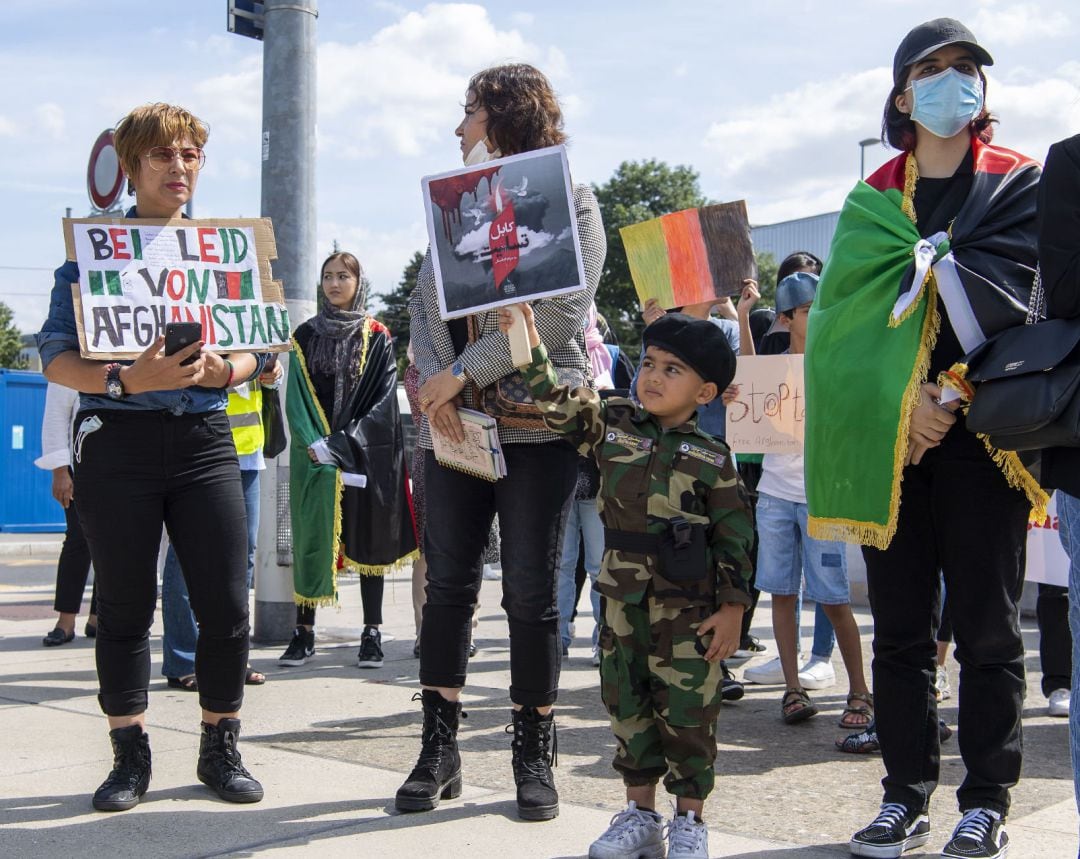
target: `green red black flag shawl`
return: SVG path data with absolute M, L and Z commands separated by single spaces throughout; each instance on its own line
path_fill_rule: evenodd
M 811 536 L 887 548 L 895 532 L 900 502 L 900 483 L 907 453 L 910 416 L 927 375 L 939 328 L 938 296 L 965 352 L 1003 329 L 1024 323 L 1036 265 L 1035 204 L 1040 167 L 1020 154 L 972 139 L 974 175 L 969 195 L 947 232 L 923 238 L 916 227 L 913 199 L 919 172 L 913 154 L 903 153 L 854 188 L 845 201 L 809 320 L 806 362 L 806 487 L 809 510 Z M 1036 516 L 1044 515 L 1047 497 L 1014 453 L 996 450 L 982 439 L 1011 485 L 1027 494 Z M 958 391 L 965 387 L 963 365 L 956 365 L 938 381 Z

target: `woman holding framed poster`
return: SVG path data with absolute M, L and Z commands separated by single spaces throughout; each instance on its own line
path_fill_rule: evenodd
M 81 392 L 73 447 L 75 491 L 96 574 L 98 598 L 97 668 L 100 686 L 99 703 L 107 717 L 115 759 L 111 773 L 93 796 L 94 807 L 105 812 L 134 808 L 150 783 L 151 755 L 145 720 L 150 669 L 150 632 L 157 596 L 157 560 L 162 527 L 166 527 L 182 567 L 200 629 L 194 665 L 203 717 L 197 777 L 228 802 L 258 802 L 264 789 L 243 766 L 237 747 L 249 642 L 245 507 L 237 456 L 225 410 L 229 386 L 260 374 L 266 356 L 234 352 L 225 359 L 197 341 L 166 357 L 164 336 L 157 338 L 134 362 L 106 363 L 81 358 L 71 288 L 80 279 L 78 264 L 68 261 L 56 271 L 48 318 L 36 339 L 47 379 Z M 135 108 L 115 128 L 115 148 L 137 199 L 127 218 L 180 219 L 195 189 L 205 157 L 206 124 L 182 107 L 159 103 Z
M 519 815 L 524 819 L 547 820 L 558 815 L 558 796 L 551 771 L 554 733 L 552 706 L 557 696 L 560 660 L 556 582 L 566 505 L 576 484 L 577 453 L 546 428 L 498 425 L 509 476 L 493 483 L 441 466 L 432 452 L 432 432 L 461 440 L 458 406 L 478 407 L 475 390 L 487 388 L 515 372 L 507 337 L 499 332 L 497 311 L 449 321 L 441 319 L 430 249 L 410 301 L 412 346 L 421 376 L 420 403 L 424 413 L 417 444 L 425 449 L 427 596 L 421 631 L 420 674 L 424 720 L 421 752 L 416 766 L 396 796 L 399 811 L 427 810 L 460 793 L 461 768 L 456 736 L 467 665 L 471 618 L 481 583 L 483 554 L 492 517 L 498 513 L 503 547 L 503 607 L 509 620 L 514 774 Z M 470 165 L 564 143 L 561 110 L 546 76 L 530 65 L 516 64 L 490 68 L 473 76 L 466 91 L 464 117 L 456 131 L 464 164 Z M 535 303 L 535 316 L 554 363 L 583 382 L 589 377 L 584 328 L 607 250 L 597 201 L 587 185 L 574 185 L 575 214 L 588 288 Z

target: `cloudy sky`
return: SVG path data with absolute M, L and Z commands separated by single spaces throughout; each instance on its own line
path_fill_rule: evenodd
M 320 0 L 318 28 L 318 256 L 328 253 L 335 239 L 359 256 L 379 293 L 394 287 L 411 253 L 427 245 L 418 178 L 461 164 L 453 129 L 460 119 L 464 87 L 472 71 L 509 59 L 533 62 L 548 74 L 560 93 L 571 138 L 571 168 L 577 181 L 604 182 L 621 161 L 651 158 L 691 165 L 700 172 L 702 189 L 711 199 L 747 199 L 752 222 L 763 224 L 837 209 L 859 172 L 859 140 L 877 135 L 895 47 L 909 28 L 930 18 L 949 14 L 965 22 L 998 61 L 989 71 L 988 103 L 1001 120 L 996 142 L 1042 159 L 1050 142 L 1080 131 L 1080 60 L 1075 49 L 1080 21 L 1074 0 L 955 0 L 946 6 L 921 0 L 759 0 L 565 1 L 464 4 Z M 226 33 L 224 0 L 148 3 L 143 0 L 5 0 L 0 8 L 0 257 L 0 299 L 13 307 L 22 330 L 36 331 L 45 314 L 52 271 L 64 257 L 60 221 L 66 207 L 87 215 L 86 165 L 93 139 L 137 103 L 162 100 L 184 104 L 210 123 L 211 135 L 196 200 L 198 215 L 258 216 L 260 207 L 261 43 Z M 868 170 L 886 159 L 884 148 L 867 149 Z

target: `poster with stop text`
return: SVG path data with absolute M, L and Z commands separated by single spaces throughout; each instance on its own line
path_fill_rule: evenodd
M 440 313 L 444 320 L 523 301 L 532 301 L 582 290 L 586 286 L 570 176 L 563 145 L 511 156 L 421 179 Z
M 733 385 L 739 389 L 726 409 L 726 442 L 736 454 L 744 453 L 799 454 L 803 452 L 805 417 L 803 354 L 785 354 L 769 356 L 742 356 L 738 358 Z
M 169 322 L 198 322 L 206 350 L 222 352 L 289 350 L 290 326 L 282 285 L 272 279 L 271 262 L 277 255 L 272 225 L 268 219 L 137 219 L 101 217 L 63 220 L 67 257 L 79 265 L 79 282 L 71 286 L 82 357 L 106 360 L 136 358 L 161 335 Z

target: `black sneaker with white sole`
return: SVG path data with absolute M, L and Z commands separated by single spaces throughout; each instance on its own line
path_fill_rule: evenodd
M 279 659 L 279 664 L 283 666 L 303 666 L 308 659 L 313 657 L 315 652 L 314 645 L 315 639 L 314 630 L 307 630 L 302 626 L 297 626 L 292 639 L 286 650 Z
M 884 859 L 901 856 L 903 852 L 926 843 L 930 835 L 929 819 L 925 810 L 913 811 L 899 803 L 882 803 L 878 815 L 872 823 L 854 834 L 848 844 L 851 855 Z
M 966 810 L 940 856 L 950 859 L 1003 859 L 1007 856 L 1009 839 L 1005 830 L 1004 820 L 999 813 L 982 807 Z
M 721 694 L 722 700 L 730 702 L 740 700 L 744 695 L 744 688 L 743 684 L 734 678 L 724 661 L 721 661 L 722 681 Z
M 383 652 L 381 646 L 381 635 L 378 628 L 373 626 L 365 626 L 361 638 L 361 644 L 358 655 L 358 668 L 380 668 L 383 664 Z

